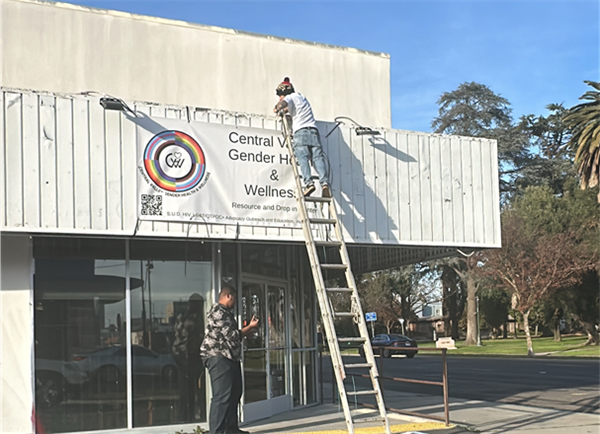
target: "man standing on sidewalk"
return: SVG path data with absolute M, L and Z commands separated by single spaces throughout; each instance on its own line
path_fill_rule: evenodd
M 207 322 L 205 336 L 200 349 L 200 354 L 211 377 L 212 395 L 209 416 L 209 424 L 210 434 L 243 434 L 249 432 L 241 430 L 238 426 L 237 406 L 242 395 L 242 378 L 240 362 L 242 351 L 242 338 L 258 326 L 258 319 L 253 317 L 249 324 L 240 330 L 233 312 L 236 301 L 237 293 L 233 286 L 223 285 L 219 297 L 218 303 L 212 307 L 207 316 Z
M 296 92 L 288 77 L 285 77 L 282 83 L 277 86 L 276 93 L 279 97 L 279 101 L 274 109 L 274 113 L 286 112 L 290 114 L 292 118 L 293 140 L 293 150 L 300 167 L 300 172 L 304 182 L 303 195 L 306 197 L 311 195 L 315 189 L 311 176 L 310 164 L 311 160 L 317 172 L 322 189 L 322 197 L 331 197 L 331 192 L 329 184 L 328 161 L 323 151 L 319 133 L 310 103 L 302 94 Z

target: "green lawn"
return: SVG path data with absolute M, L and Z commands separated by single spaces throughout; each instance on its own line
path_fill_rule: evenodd
M 535 354 L 548 353 L 552 353 L 553 356 L 562 356 L 573 357 L 577 356 L 600 357 L 600 346 L 582 346 L 588 339 L 584 336 L 566 336 L 559 342 L 555 342 L 552 337 L 547 337 L 533 338 L 533 349 Z M 527 345 L 525 337 L 520 336 L 516 339 L 509 337 L 508 339 L 482 340 L 482 346 L 464 346 L 464 341 L 456 341 L 457 350 L 449 350 L 449 354 L 464 355 L 527 355 Z M 436 345 L 432 342 L 423 343 L 419 342 L 419 346 L 427 347 Z
M 560 342 L 555 342 L 552 337 L 541 337 L 533 338 L 533 349 L 536 354 L 541 355 L 547 353 L 552 353 L 551 356 L 572 357 L 600 357 L 600 346 L 582 346 L 588 339 L 584 336 L 564 336 Z M 486 340 L 482 340 L 482 346 L 464 346 L 464 341 L 456 341 L 457 349 L 447 351 L 451 355 L 496 355 L 527 356 L 527 346 L 525 336 L 520 336 L 516 339 L 510 337 L 506 339 Z M 418 341 L 419 347 L 425 347 L 434 348 L 436 344 L 432 341 Z M 346 355 L 359 354 L 356 348 L 342 348 L 342 354 Z M 427 354 L 440 354 L 437 352 L 427 352 L 423 351 L 418 355 Z

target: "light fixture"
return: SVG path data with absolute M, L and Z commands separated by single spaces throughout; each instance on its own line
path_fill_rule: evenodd
M 136 113 L 122 100 L 114 97 L 108 96 L 102 96 L 99 101 L 100 105 L 106 110 L 113 110 L 117 111 L 128 112 L 137 117 Z
M 355 131 L 357 136 L 368 135 L 374 136 L 382 134 L 378 131 L 374 130 L 369 127 L 365 127 L 359 124 L 351 118 L 343 116 L 338 116 L 333 120 L 338 124 L 324 137 L 326 138 L 330 135 L 343 123 L 340 119 L 346 119 L 352 122 L 356 126 Z
M 106 110 L 110 110 L 125 111 L 125 104 L 120 100 L 115 98 L 109 97 L 102 97 L 99 102 L 102 107 Z
M 359 126 L 357 127 L 356 127 L 355 131 L 358 136 L 365 135 L 380 135 L 380 132 L 372 129 L 368 127 Z

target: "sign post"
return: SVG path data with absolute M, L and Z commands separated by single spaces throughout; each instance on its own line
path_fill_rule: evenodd
M 405 322 L 404 318 L 399 318 L 399 321 L 401 325 L 402 334 L 405 335 L 404 326 L 404 320 Z
M 366 314 L 365 312 L 366 321 L 371 323 L 372 335 L 373 338 L 374 336 L 374 322 L 378 321 L 377 320 L 377 316 L 376 312 L 367 312 Z

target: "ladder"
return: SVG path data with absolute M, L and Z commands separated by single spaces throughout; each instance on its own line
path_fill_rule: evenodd
M 322 316 L 322 320 L 329 348 L 340 400 L 349 434 L 354 434 L 354 425 L 361 422 L 382 421 L 386 434 L 391 433 L 382 392 L 378 378 L 378 372 L 354 277 L 351 270 L 349 257 L 333 198 L 315 197 L 304 197 L 302 193 L 302 185 L 298 167 L 293 151 L 290 118 L 280 113 L 285 138 L 296 181 L 296 193 L 300 217 L 317 296 Z M 352 414 L 348 400 L 348 396 L 375 396 L 379 417 L 359 418 Z M 368 368 L 373 389 L 356 391 L 346 391 L 344 381 L 346 377 L 346 369 L 360 369 Z M 339 343 L 362 343 L 367 363 L 345 364 L 342 358 Z M 360 337 L 337 337 L 335 326 L 335 318 L 351 317 L 358 325 Z M 326 287 L 323 272 L 329 270 L 343 271 L 347 283 L 346 287 Z M 342 292 L 350 297 L 351 308 L 349 312 L 335 311 L 328 295 Z M 318 248 L 335 248 L 338 253 L 336 263 L 322 263 L 319 258 Z M 309 216 L 310 205 L 322 208 L 319 216 Z

